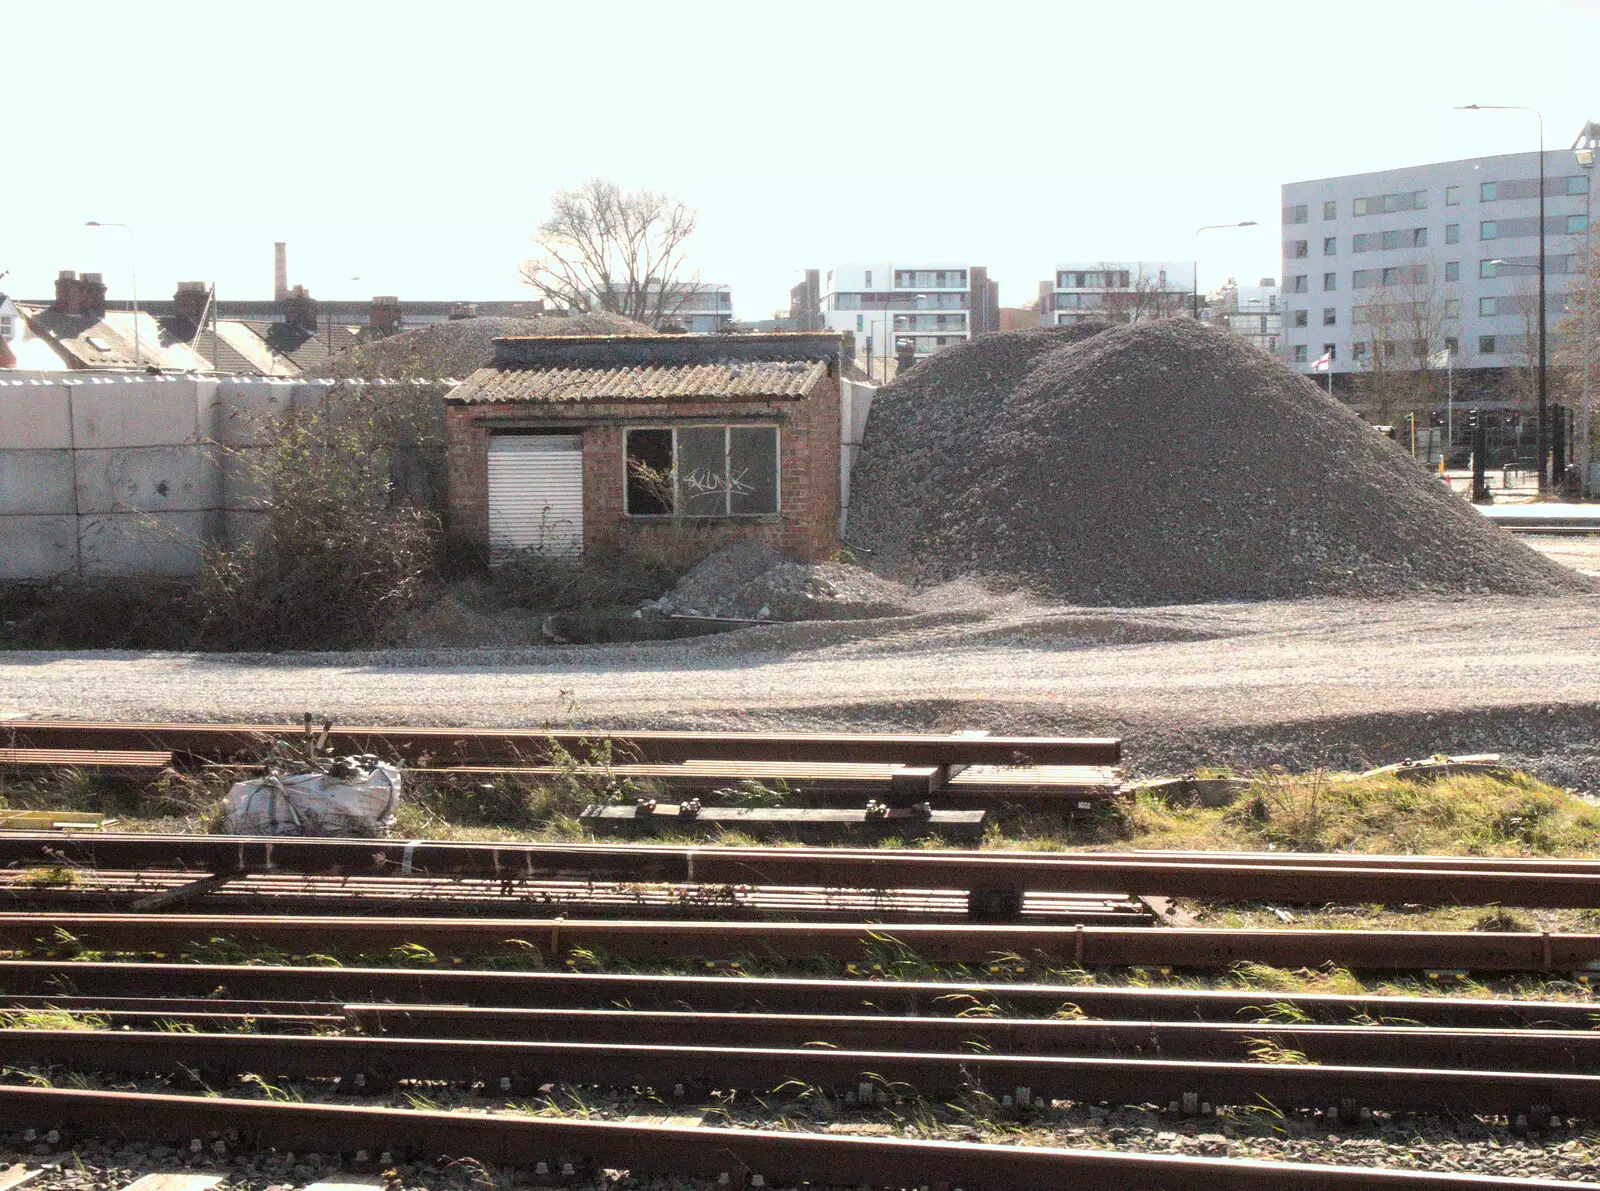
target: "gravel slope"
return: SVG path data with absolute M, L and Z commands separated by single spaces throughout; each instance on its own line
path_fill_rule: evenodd
M 14 652 L 0 655 L 0 713 L 79 717 L 297 719 L 304 709 L 344 719 L 446 724 L 566 723 L 565 701 L 575 700 L 579 722 L 621 725 L 887 726 L 1121 733 L 1135 769 L 1160 771 L 1205 762 L 1357 765 L 1435 751 L 1500 751 L 1535 760 L 1539 772 L 1569 784 L 1600 785 L 1600 598 L 1430 598 L 1381 603 L 1337 600 L 1125 609 L 1043 607 L 957 585 L 924 595 L 915 615 L 884 620 L 764 626 L 690 642 L 502 650 L 402 650 L 355 654 L 212 655 Z
M 1341 403 L 1237 337 L 1181 318 L 1099 330 L 1091 326 L 984 336 L 942 352 L 883 389 L 873 404 L 852 482 L 849 538 L 867 549 L 869 565 L 890 577 L 917 583 L 987 575 L 1075 603 L 1128 606 L 1210 601 L 1450 593 L 1550 595 L 1598 588 L 1499 530 Z

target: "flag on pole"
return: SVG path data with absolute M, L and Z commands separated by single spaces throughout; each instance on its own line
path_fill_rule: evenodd
M 1329 351 L 1314 362 L 1312 366 L 1313 370 L 1318 372 L 1331 371 L 1333 360 L 1333 352 Z
M 1452 354 L 1448 346 L 1433 354 L 1429 358 L 1430 365 L 1434 367 L 1445 367 L 1449 366 Z

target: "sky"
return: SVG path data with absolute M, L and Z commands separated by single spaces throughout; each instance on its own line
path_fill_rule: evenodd
M 1537 124 L 1529 112 L 1455 112 L 1455 104 L 1524 104 L 1543 110 L 1548 147 L 1565 147 L 1600 108 L 1592 48 L 1600 35 L 1600 0 L 1347 0 L 1335 5 L 1134 0 L 1119 3 L 821 0 L 805 5 L 636 2 L 273 0 L 268 4 L 79 2 L 14 6 L 5 18 L 7 119 L 0 171 L 0 293 L 47 296 L 58 269 L 103 272 L 113 298 L 127 297 L 133 268 L 141 298 L 170 298 L 178 280 L 215 282 L 221 299 L 271 297 L 273 241 L 288 241 L 290 278 L 320 298 L 501 299 L 532 296 L 516 273 L 554 190 L 595 176 L 676 196 L 700 212 L 689 261 L 704 280 L 729 284 L 739 316 L 759 319 L 784 306 L 803 269 L 851 261 L 986 263 L 1007 306 L 1027 303 L 1058 260 L 1199 260 L 1203 287 L 1279 274 L 1279 188 L 1284 182 L 1535 148 Z M 1195 234 L 1197 226 L 1245 220 L 1261 226 Z M 84 227 L 87 220 L 130 224 L 134 231 Z

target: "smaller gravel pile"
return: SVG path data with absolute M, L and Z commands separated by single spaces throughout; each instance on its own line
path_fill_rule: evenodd
M 671 593 L 642 605 L 641 611 L 662 615 L 691 615 L 780 621 L 862 619 L 905 614 L 911 594 L 902 585 L 857 567 L 839 563 L 801 564 L 787 559 L 762 543 L 750 541 L 734 544 L 711 555 L 681 579 Z
M 510 336 L 565 336 L 651 334 L 647 326 L 614 313 L 594 312 L 570 317 L 545 316 L 531 319 L 498 317 L 461 319 L 415 328 L 338 353 L 320 370 L 323 375 L 338 377 L 413 377 L 423 379 L 462 379 L 489 363 L 495 355 L 493 339 Z
M 965 576 L 1001 578 L 1045 596 L 1081 604 L 1130 606 L 1343 595 L 1378 597 L 1420 592 L 1546 594 L 1595 590 L 1592 582 L 1536 553 L 1487 521 L 1390 441 L 1308 381 L 1236 337 L 1183 318 L 1107 328 L 1092 325 L 985 336 L 942 352 L 883 389 L 874 402 L 852 481 L 849 539 L 870 550 L 874 568 L 897 579 L 931 583 Z

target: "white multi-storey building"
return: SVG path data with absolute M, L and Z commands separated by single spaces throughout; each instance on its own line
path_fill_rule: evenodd
M 660 284 L 654 280 L 648 283 L 648 304 L 651 310 L 661 309 L 661 317 L 651 319 L 659 329 L 680 326 L 692 333 L 710 333 L 722 330 L 734 320 L 730 285 L 696 280 L 676 283 L 665 298 L 660 298 Z M 596 300 L 596 309 L 604 305 Z
M 1274 278 L 1263 278 L 1255 285 L 1245 286 L 1230 278 L 1214 298 L 1208 297 L 1205 313 L 1214 324 L 1226 327 L 1230 332 L 1250 342 L 1268 354 L 1277 356 L 1280 344 L 1282 323 L 1280 290 Z
M 1093 318 L 1105 318 L 1115 321 L 1139 321 L 1182 314 L 1189 310 L 1195 275 L 1193 262 L 1083 261 L 1056 264 L 1051 280 L 1040 284 L 1040 326 L 1071 324 Z
M 989 279 L 985 266 L 965 264 L 911 264 L 881 262 L 869 264 L 841 264 L 826 272 L 821 289 L 821 318 L 826 330 L 854 333 L 858 357 L 866 361 L 893 361 L 902 342 L 907 343 L 918 360 L 975 335 L 999 329 L 998 285 Z
M 1527 366 L 1535 355 L 1539 238 L 1539 154 L 1531 151 L 1287 184 L 1282 187 L 1284 328 L 1281 343 L 1284 362 L 1303 372 L 1330 352 L 1335 375 L 1371 369 L 1376 351 L 1390 367 L 1408 368 L 1449 348 L 1457 368 L 1498 369 Z M 1569 149 L 1545 152 L 1546 317 L 1550 333 L 1579 283 L 1590 210 L 1591 175 Z

